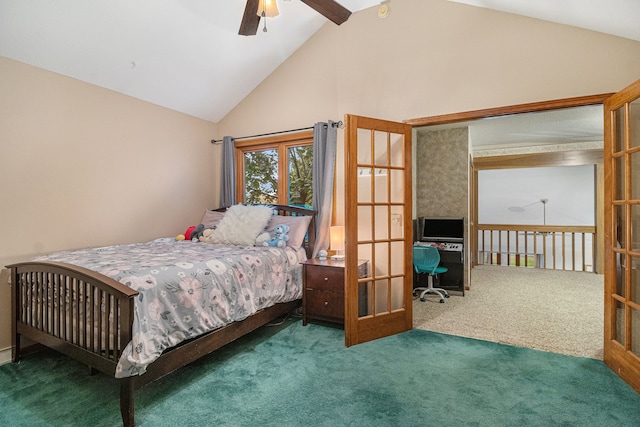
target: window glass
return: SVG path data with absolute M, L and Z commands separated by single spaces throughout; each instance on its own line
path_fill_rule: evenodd
M 237 185 L 236 198 L 238 203 L 253 204 L 273 204 L 294 205 L 311 208 L 312 204 L 312 172 L 313 142 L 312 133 L 299 135 L 286 135 L 281 138 L 269 138 L 236 142 L 236 179 Z
M 308 145 L 306 146 L 289 147 L 288 152 L 288 165 L 289 169 L 288 174 L 288 182 L 289 186 L 288 197 L 288 204 L 311 208 L 312 204 L 312 161 L 313 153 L 312 146 Z
M 244 153 L 244 160 L 245 183 L 244 187 L 244 203 L 249 204 L 278 203 L 278 151 L 273 149 L 268 150 L 256 151 Z

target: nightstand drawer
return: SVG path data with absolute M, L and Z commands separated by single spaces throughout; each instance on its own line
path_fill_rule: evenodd
M 344 299 L 342 293 L 327 292 L 307 289 L 306 310 L 308 316 L 315 318 L 327 320 L 344 320 Z
M 324 259 L 326 260 L 312 259 L 303 262 L 304 274 L 302 313 L 302 323 L 306 326 L 308 319 L 313 319 L 337 323 L 343 325 L 345 317 L 345 299 L 344 295 L 345 265 L 345 260 Z M 359 315 L 367 315 L 367 293 L 358 296 Z M 368 267 L 368 260 L 358 260 L 358 271 L 359 277 L 367 277 Z
M 341 295 L 344 293 L 344 268 L 323 267 L 308 265 L 306 267 L 306 276 L 305 285 L 307 290 L 319 290 L 338 293 Z

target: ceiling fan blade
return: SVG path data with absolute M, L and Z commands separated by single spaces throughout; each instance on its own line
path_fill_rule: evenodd
M 336 24 L 339 25 L 347 21 L 351 14 L 350 11 L 338 3 L 332 0 L 300 0 Z
M 257 15 L 259 0 L 247 0 L 246 6 L 239 30 L 239 35 L 251 36 L 256 34 L 260 20 L 260 16 Z

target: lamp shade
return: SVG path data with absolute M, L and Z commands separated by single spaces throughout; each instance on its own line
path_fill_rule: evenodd
M 268 18 L 272 18 L 279 15 L 279 11 L 277 5 L 276 0 L 260 0 L 257 11 L 257 16 L 264 16 Z
M 332 250 L 341 251 L 345 249 L 345 231 L 344 226 L 330 226 L 330 247 Z

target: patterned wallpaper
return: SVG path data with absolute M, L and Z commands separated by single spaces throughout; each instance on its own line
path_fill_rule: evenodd
M 465 242 L 468 242 L 469 171 L 469 144 L 468 127 L 433 131 L 418 131 L 416 135 L 417 142 L 416 149 L 416 210 L 417 216 L 434 217 L 465 217 Z M 470 284 L 469 251 L 465 247 L 465 255 L 463 285 L 466 289 Z
M 446 217 L 468 217 L 469 193 L 468 189 L 469 177 L 469 153 L 468 128 L 459 128 L 433 131 L 417 132 L 416 158 L 416 210 L 417 216 Z

